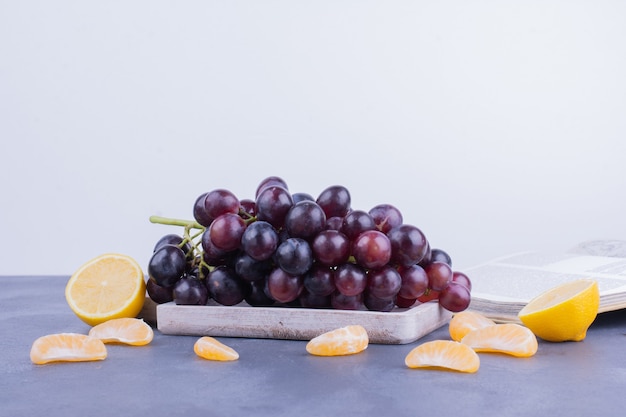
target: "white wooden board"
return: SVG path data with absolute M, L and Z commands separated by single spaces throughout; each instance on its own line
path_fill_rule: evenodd
M 156 305 L 157 329 L 163 333 L 171 335 L 183 335 L 262 338 L 302 340 L 309 340 L 323 332 L 348 325 L 360 324 L 367 330 L 371 343 L 380 344 L 404 344 L 413 342 L 445 324 L 450 320 L 452 314 L 439 306 L 437 302 L 430 302 L 407 309 L 399 309 L 389 312 L 360 311 L 277 307 L 252 307 L 247 305 L 227 306 L 212 305 L 206 306 L 188 306 L 171 303 Z

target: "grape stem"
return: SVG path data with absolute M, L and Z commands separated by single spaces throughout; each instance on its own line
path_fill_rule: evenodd
M 182 219 L 171 218 L 154 215 L 152 215 L 149 219 L 151 223 L 169 225 L 187 227 L 191 228 L 204 230 L 205 227 L 194 221 Z

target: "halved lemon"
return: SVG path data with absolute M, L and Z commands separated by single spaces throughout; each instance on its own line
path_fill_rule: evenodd
M 585 339 L 588 328 L 597 317 L 599 305 L 599 289 L 596 280 L 582 279 L 559 285 L 546 291 L 533 299 L 517 314 L 519 318 L 525 326 L 529 328 L 534 334 L 544 340 L 553 342 L 572 341 L 580 341 Z
M 68 305 L 77 316 L 89 325 L 93 326 L 115 318 L 136 317 L 142 309 L 145 299 L 146 289 L 143 272 L 139 264 L 131 257 L 123 254 L 107 253 L 96 257 L 82 265 L 70 278 L 65 289 L 65 295 Z

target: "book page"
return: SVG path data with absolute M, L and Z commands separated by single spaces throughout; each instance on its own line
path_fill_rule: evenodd
M 626 294 L 626 259 L 614 257 L 585 255 L 572 253 L 551 253 L 525 252 L 497 259 L 487 263 L 466 269 L 467 274 L 472 282 L 472 297 L 487 300 L 516 303 L 525 303 L 546 290 L 566 282 L 584 278 L 597 280 L 601 297 L 613 294 Z

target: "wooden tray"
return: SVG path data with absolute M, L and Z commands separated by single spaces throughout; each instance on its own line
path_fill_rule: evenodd
M 358 311 L 277 307 L 252 307 L 244 303 L 233 306 L 210 305 L 206 306 L 190 306 L 178 305 L 171 303 L 156 305 L 156 321 L 158 330 L 165 334 L 174 335 L 183 335 L 261 338 L 303 340 L 309 340 L 326 331 L 352 324 L 360 324 L 367 330 L 371 343 L 380 344 L 404 344 L 413 342 L 445 324 L 450 320 L 452 314 L 439 306 L 438 302 L 430 302 L 407 309 L 399 309 L 389 312 Z

